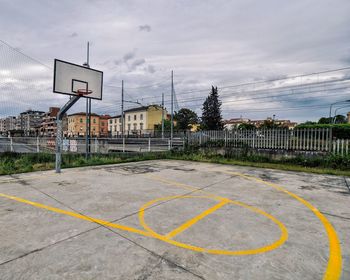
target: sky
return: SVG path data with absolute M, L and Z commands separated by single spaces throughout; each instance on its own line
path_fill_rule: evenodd
M 200 115 L 203 102 L 213 86 L 217 86 L 222 100 L 222 112 L 224 119 L 239 118 L 262 119 L 274 116 L 278 119 L 288 119 L 299 122 L 318 119 L 329 114 L 329 104 L 350 99 L 350 69 L 327 72 L 326 71 L 350 67 L 350 0 L 301 0 L 289 1 L 267 0 L 236 0 L 232 1 L 216 0 L 184 0 L 170 1 L 160 0 L 144 1 L 74 0 L 48 1 L 0 0 L 0 116 L 15 115 L 27 109 L 47 111 L 49 106 L 62 106 L 69 97 L 52 93 L 53 62 L 56 58 L 79 64 L 86 62 L 86 42 L 90 42 L 90 66 L 104 72 L 104 89 L 102 101 L 93 101 L 92 106 L 94 113 L 120 114 L 121 83 L 124 79 L 126 100 L 147 105 L 161 103 L 161 94 L 165 94 L 165 105 L 170 111 L 171 71 L 174 70 L 174 85 L 176 96 L 176 110 L 184 107 L 192 109 Z M 85 100 L 81 100 L 69 112 L 84 111 Z M 339 114 L 350 111 L 350 106 L 338 110 Z M 137 106 L 129 101 L 127 108 Z M 326 72 L 318 74 L 299 76 L 319 72 Z

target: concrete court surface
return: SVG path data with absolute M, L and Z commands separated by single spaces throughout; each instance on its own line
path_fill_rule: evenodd
M 319 175 L 194 162 L 159 160 L 106 166 L 66 169 L 60 174 L 49 171 L 0 177 L 0 279 L 350 279 L 350 193 L 343 177 Z

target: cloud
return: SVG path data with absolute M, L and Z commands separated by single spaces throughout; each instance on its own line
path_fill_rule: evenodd
M 146 71 L 152 74 L 156 72 L 156 70 L 154 66 L 152 65 L 148 65 L 146 69 Z
M 135 51 L 130 52 L 126 53 L 123 57 L 123 61 L 126 63 L 127 62 L 135 57 Z
M 150 25 L 146 24 L 144 25 L 140 25 L 139 27 L 139 31 L 141 31 L 150 32 L 152 29 Z
M 72 38 L 79 36 L 78 35 L 78 33 L 77 32 L 73 32 L 73 33 L 68 36 Z
M 54 57 L 80 64 L 85 61 L 86 41 L 93 41 L 90 50 L 90 67 L 104 71 L 105 84 L 119 86 L 122 80 L 126 80 L 129 87 L 135 87 L 162 83 L 156 91 L 152 88 L 144 88 L 142 95 L 155 96 L 152 101 L 160 101 L 162 91 L 169 92 L 171 70 L 175 70 L 175 89 L 182 106 L 200 109 L 203 100 L 192 102 L 191 98 L 206 98 L 212 84 L 217 85 L 219 89 L 225 87 L 264 79 L 278 78 L 344 67 L 349 64 L 349 53 L 350 0 L 339 0 L 333 5 L 329 5 L 329 1 L 310 0 L 306 1 L 255 1 L 253 6 L 250 1 L 241 0 L 231 1 L 224 0 L 210 1 L 121 1 L 105 0 L 103 6 L 96 0 L 54 1 L 49 5 L 43 5 L 40 1 L 8 0 L 2 2 L 0 24 L 8 28 L 0 30 L 1 39 L 18 48 L 24 53 L 52 67 Z M 4 52 L 4 47 L 0 42 L 0 69 L 6 69 L 12 73 L 6 76 L 7 81 L 19 81 L 20 90 L 12 82 L 11 87 L 18 91 L 16 96 L 9 88 L 1 92 L 1 96 L 8 96 L 7 104 L 22 102 L 12 108 L 17 113 L 34 104 L 41 109 L 66 101 L 67 97 L 52 94 L 52 68 L 45 73 L 22 70 L 25 63 L 35 63 L 28 58 L 10 50 Z M 251 118 L 264 118 L 269 112 L 250 112 L 254 110 L 279 105 L 267 98 L 245 104 L 241 102 L 224 103 L 224 118 L 235 118 L 238 113 Z M 118 113 L 120 99 L 111 88 L 105 88 L 102 101 L 92 102 L 97 113 Z M 316 119 L 326 114 L 327 109 L 319 109 L 292 111 L 279 111 L 279 118 L 288 118 L 295 120 Z M 229 88 L 224 92 L 249 96 L 262 87 L 258 84 L 249 88 Z M 345 98 L 339 94 L 324 98 L 314 98 L 317 104 L 329 104 Z M 299 106 L 297 96 L 289 96 L 287 102 L 283 103 L 283 108 Z M 282 84 L 282 82 L 271 82 L 265 87 L 272 87 Z M 109 112 L 105 104 L 117 104 Z M 313 76 L 310 82 L 317 80 L 323 81 L 322 77 Z M 133 97 L 139 99 L 140 92 L 135 90 Z M 309 78 L 303 77 L 298 83 L 306 83 Z M 341 71 L 348 78 L 350 71 Z M 13 16 L 19 13 L 23 16 L 17 19 Z M 45 82 L 48 86 L 35 86 Z M 71 109 L 81 109 L 78 104 Z M 43 103 L 36 103 L 38 96 Z M 211 15 L 215 9 L 215 18 Z M 290 85 L 289 79 L 284 85 Z M 264 95 L 271 94 L 265 90 Z
M 113 61 L 114 65 L 118 66 L 119 65 L 122 63 L 122 60 L 118 59 L 116 59 Z
M 129 71 L 132 71 L 136 69 L 137 67 L 142 65 L 146 63 L 146 60 L 142 58 L 140 59 L 135 59 L 132 63 L 129 68 Z

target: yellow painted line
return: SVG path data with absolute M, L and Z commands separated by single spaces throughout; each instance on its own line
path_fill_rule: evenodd
M 334 228 L 327 218 L 314 206 L 308 201 L 276 184 L 264 181 L 264 180 L 251 176 L 246 175 L 239 173 L 226 171 L 224 173 L 237 175 L 244 178 L 262 183 L 275 189 L 282 192 L 287 194 L 295 199 L 300 202 L 313 212 L 316 217 L 320 220 L 324 227 L 326 231 L 328 237 L 329 245 L 329 257 L 327 267 L 323 279 L 326 280 L 336 280 L 340 279 L 341 274 L 342 270 L 342 259 L 340 242 L 338 238 L 336 230 Z
M 139 215 L 139 219 L 140 223 L 146 231 L 152 234 L 152 236 L 158 239 L 168 243 L 185 249 L 206 253 L 220 255 L 249 255 L 265 253 L 276 249 L 285 243 L 288 238 L 288 232 L 284 224 L 277 219 L 271 215 L 258 208 L 245 204 L 241 202 L 225 199 L 226 202 L 238 205 L 246 208 L 254 212 L 264 216 L 272 221 L 277 224 L 280 230 L 281 234 L 279 239 L 272 243 L 262 247 L 252 249 L 232 251 L 233 250 L 210 249 L 204 248 L 197 246 L 176 241 L 158 233 L 153 230 L 145 221 L 144 213 L 146 209 L 150 207 L 154 204 L 160 201 L 175 199 L 184 199 L 189 198 L 202 199 L 200 198 L 209 199 L 214 199 L 210 196 L 198 196 L 188 195 L 184 196 L 178 195 L 179 196 L 174 196 L 159 198 L 148 202 L 140 208 Z
M 61 214 L 67 215 L 76 218 L 99 224 L 105 226 L 135 233 L 140 234 L 146 236 L 150 236 L 149 232 L 144 231 L 134 228 L 118 224 L 113 223 L 103 220 L 94 218 L 77 213 L 53 207 L 28 200 L 14 196 L 7 195 L 2 193 L 0 193 L 0 197 L 4 197 L 13 200 L 30 205 L 40 208 L 44 209 Z
M 279 248 L 288 238 L 288 232 L 285 226 L 276 218 L 260 209 L 243 203 L 238 201 L 231 200 L 214 195 L 198 196 L 175 196 L 159 198 L 151 201 L 140 207 L 139 216 L 140 223 L 146 231 L 145 231 L 130 227 L 87 216 L 42 204 L 17 197 L 0 193 L 0 197 L 6 198 L 50 211 L 66 215 L 80 219 L 125 231 L 131 232 L 145 236 L 155 238 L 168 243 L 185 249 L 212 254 L 225 255 L 248 255 L 264 253 Z M 252 249 L 235 251 L 211 249 L 204 248 L 176 241 L 153 231 L 146 223 L 144 219 L 144 213 L 147 208 L 159 201 L 174 199 L 177 198 L 196 198 L 194 199 L 202 198 L 214 200 L 220 200 L 220 203 L 215 207 L 224 206 L 220 204 L 229 203 L 244 207 L 254 212 L 264 216 L 274 222 L 280 228 L 281 234 L 279 239 L 272 243 L 262 247 Z M 192 189 L 199 190 L 197 189 L 192 187 Z
M 219 203 L 208 209 L 204 211 L 200 214 L 187 221 L 181 225 L 177 228 L 170 232 L 166 235 L 164 236 L 168 239 L 170 239 L 174 237 L 187 229 L 192 226 L 199 221 L 212 213 L 216 211 L 225 205 L 228 204 L 228 201 L 223 201 Z

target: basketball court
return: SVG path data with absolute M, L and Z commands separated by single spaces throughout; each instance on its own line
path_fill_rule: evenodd
M 84 168 L 66 169 L 58 174 L 52 171 L 0 177 L 0 249 L 0 274 L 2 279 L 34 279 L 39 278 L 64 279 L 349 279 L 350 243 L 350 194 L 342 177 L 317 175 L 182 161 L 167 161 L 163 160 Z

